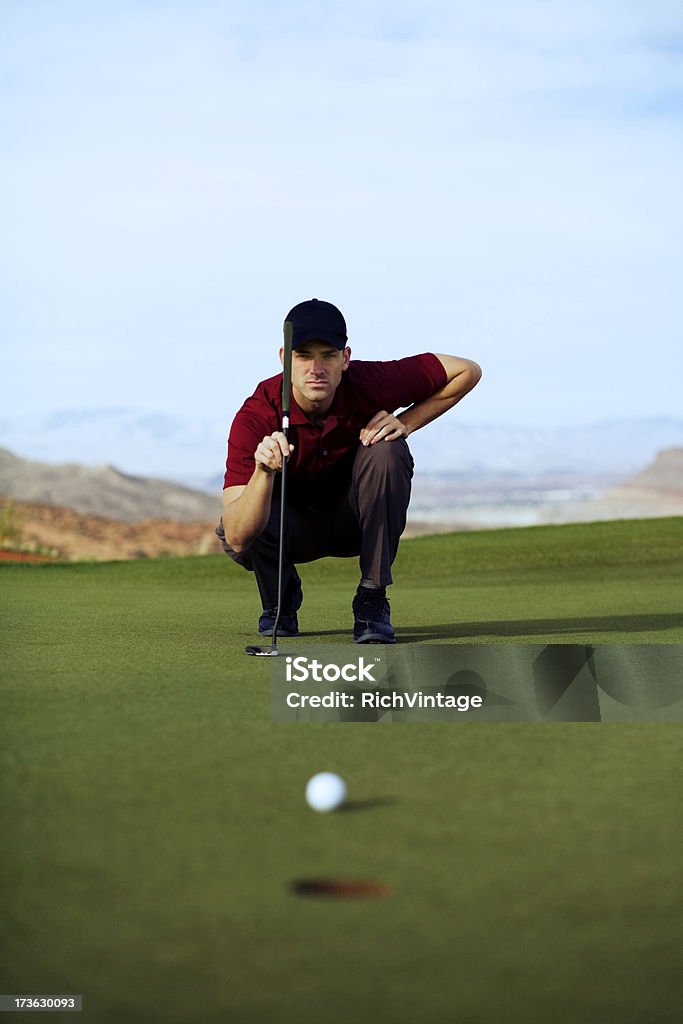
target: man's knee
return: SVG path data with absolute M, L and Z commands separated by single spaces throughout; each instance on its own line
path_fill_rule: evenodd
M 414 464 L 408 445 L 403 437 L 394 441 L 379 441 L 376 445 L 360 446 L 357 455 L 357 463 L 360 469 L 368 467 L 374 470 L 381 470 L 387 472 L 407 472 L 411 477 Z

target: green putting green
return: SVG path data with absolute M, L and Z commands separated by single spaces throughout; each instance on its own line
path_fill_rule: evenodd
M 244 644 L 254 643 L 258 605 L 253 579 L 224 557 L 97 564 L 7 565 L 0 567 L 2 611 L 2 888 L 0 993 L 84 994 L 84 1013 L 64 1017 L 105 1024 L 329 1022 L 583 1024 L 674 1024 L 681 1007 L 680 919 L 683 913 L 680 810 L 681 725 L 278 725 L 270 722 L 269 660 L 244 657 Z M 402 642 L 683 642 L 683 522 L 680 518 L 470 533 L 404 541 L 396 567 L 391 616 Z M 356 562 L 328 560 L 303 567 L 302 643 L 349 641 Z M 332 815 L 314 815 L 303 802 L 306 778 L 328 768 L 348 781 L 351 808 Z M 390 893 L 371 899 L 317 899 L 296 894 L 293 882 L 317 878 L 374 881 L 390 887 Z

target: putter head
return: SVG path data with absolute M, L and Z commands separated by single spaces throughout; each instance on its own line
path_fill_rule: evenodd
M 255 656 L 263 656 L 270 657 L 279 655 L 279 651 L 277 647 L 262 647 L 249 645 L 245 649 L 245 654 Z

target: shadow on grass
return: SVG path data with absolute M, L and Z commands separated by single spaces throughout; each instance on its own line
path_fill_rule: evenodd
M 683 627 L 683 614 L 666 614 L 653 614 L 610 615 L 586 617 L 508 620 L 491 620 L 475 622 L 454 622 L 441 624 L 397 626 L 397 643 L 406 643 L 453 639 L 464 640 L 483 637 L 508 638 L 538 636 L 547 637 L 579 634 L 587 638 L 596 633 L 654 632 Z M 321 631 L 301 633 L 299 637 L 339 637 L 344 642 L 353 638 L 337 630 L 321 630 Z
M 398 802 L 398 798 L 391 796 L 387 796 L 358 800 L 350 800 L 346 802 L 338 809 L 337 813 L 343 813 L 370 810 L 382 807 L 394 805 Z
M 683 626 L 683 616 L 674 614 L 636 614 L 632 615 L 613 615 L 586 617 L 512 620 L 496 620 L 480 622 L 470 622 L 417 626 L 405 626 L 400 629 L 399 642 L 455 638 L 462 639 L 487 636 L 501 637 L 532 636 L 557 636 L 581 634 L 586 637 L 596 633 L 654 632 Z

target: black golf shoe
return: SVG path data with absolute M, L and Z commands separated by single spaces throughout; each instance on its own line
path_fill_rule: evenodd
M 373 590 L 359 587 L 353 601 L 352 608 L 354 616 L 354 643 L 374 643 L 391 644 L 395 643 L 395 633 L 390 621 L 390 610 L 384 587 L 380 590 Z
M 290 637 L 297 636 L 299 632 L 297 613 L 303 602 L 303 593 L 299 576 L 295 571 L 283 598 L 283 606 L 277 630 L 277 636 Z M 264 609 L 259 619 L 258 630 L 260 636 L 272 636 L 277 614 L 277 607 Z

